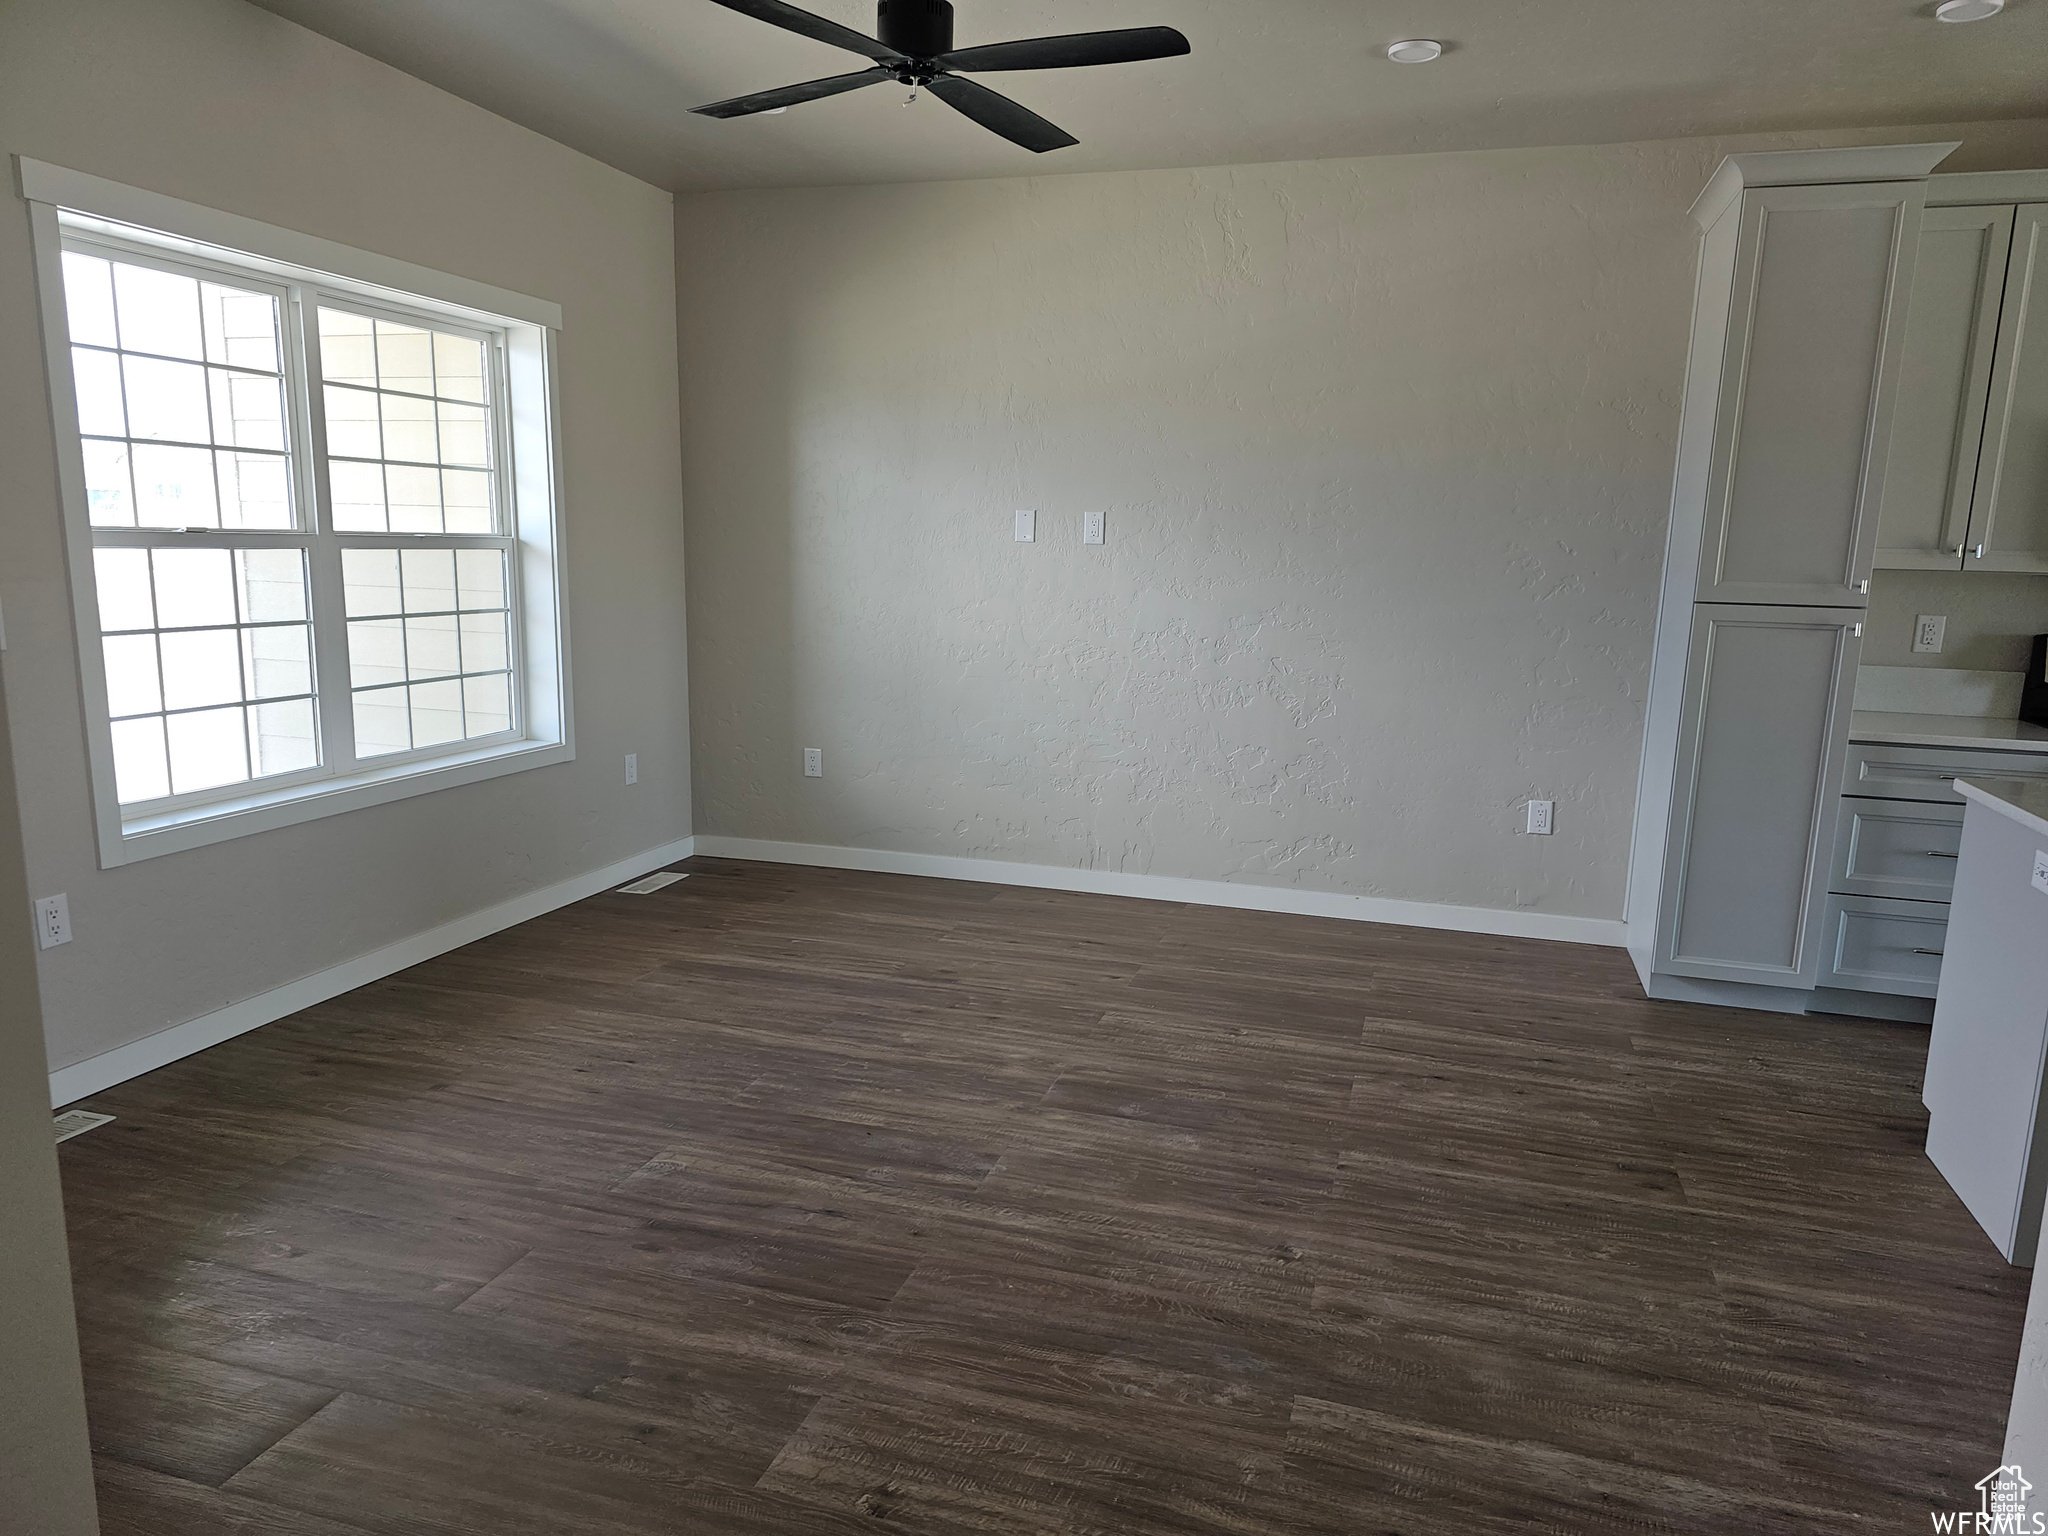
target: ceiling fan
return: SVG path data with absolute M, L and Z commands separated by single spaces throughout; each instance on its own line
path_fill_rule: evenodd
M 911 102 L 923 87 L 978 124 L 1033 152 L 1041 153 L 1078 144 L 1071 135 L 1019 104 L 959 73 L 1091 66 L 1181 56 L 1192 52 L 1187 38 L 1171 27 L 1147 27 L 1031 39 L 954 50 L 951 0 L 878 0 L 877 39 L 777 0 L 713 0 L 729 9 L 873 59 L 874 68 L 700 106 L 695 113 L 723 119 L 769 112 L 892 80 L 912 87 Z

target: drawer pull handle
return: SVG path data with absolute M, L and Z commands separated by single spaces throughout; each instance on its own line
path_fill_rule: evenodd
M 1938 858 L 1954 860 L 1959 859 L 1959 853 L 1952 853 L 1935 850 L 1926 850 L 1926 856 Z
M 1922 948 L 1915 948 L 1912 952 L 1917 955 L 1934 957 L 1938 958 L 1943 957 L 1945 951 Z

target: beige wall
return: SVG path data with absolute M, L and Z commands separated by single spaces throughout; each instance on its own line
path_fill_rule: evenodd
M 698 832 L 1219 879 L 1594 917 L 1620 915 L 1696 256 L 1689 206 L 1730 141 L 1678 142 L 899 187 L 707 194 L 677 200 Z M 1747 147 L 1966 136 L 1955 169 L 2048 162 L 2048 124 L 1773 137 Z M 1554 837 L 1516 835 L 1529 797 L 1558 802 Z M 1081 547 L 1081 516 L 1107 510 L 1108 547 Z M 1040 542 L 1011 542 L 1016 508 L 1039 511 Z M 825 749 L 824 779 L 800 777 L 803 746 Z
M 2033 636 L 2048 632 L 2048 577 L 2005 573 L 1885 570 L 1873 575 L 1869 619 L 1862 655 L 1864 665 L 1913 666 L 1991 671 L 2022 671 L 2027 665 Z M 1942 615 L 1947 619 L 1942 652 L 1916 655 L 1912 650 L 1916 621 L 1920 614 Z
M 68 892 L 76 941 L 41 958 L 52 1062 L 60 1067 L 496 903 L 687 835 L 690 827 L 670 197 L 665 194 L 238 0 L 13 0 L 0 8 L 0 152 L 25 155 L 560 302 L 566 315 L 560 353 L 578 761 L 105 872 L 96 869 L 26 206 L 10 198 L 0 208 L 0 600 L 4 604 L 29 870 L 35 893 Z M 623 786 L 624 753 L 640 754 L 640 785 Z
M 40 1536 L 89 1536 L 97 1526 L 57 1162 L 48 1106 L 45 1057 L 31 929 L 23 919 L 27 895 L 10 755 L 5 691 L 0 689 L 0 1121 L 0 1335 L 0 1532 Z M 0 671 L 11 671 L 11 662 L 0 656 Z

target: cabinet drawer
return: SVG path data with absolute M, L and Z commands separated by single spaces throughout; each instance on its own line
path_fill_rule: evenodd
M 1936 996 L 1949 911 L 1947 904 L 1831 894 L 1826 902 L 1822 962 L 1818 984 L 1824 987 L 1930 998 Z
M 2034 753 L 1884 745 L 1850 742 L 1842 792 L 1848 796 L 1937 802 L 1961 806 L 1964 802 L 1952 783 L 1958 777 L 2021 779 L 2048 782 L 2048 756 Z
M 1952 893 L 1964 812 L 1964 806 L 1844 796 L 1839 804 L 1830 889 L 1835 893 L 1947 903 Z

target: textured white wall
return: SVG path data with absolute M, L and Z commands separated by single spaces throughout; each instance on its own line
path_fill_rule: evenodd
M 1730 140 L 899 187 L 712 194 L 677 200 L 698 832 L 1308 887 L 1321 890 L 1603 917 L 1620 913 L 1698 237 L 1686 210 Z M 1984 128 L 1978 164 L 2045 147 L 2039 130 Z M 1524 800 L 1557 800 L 1556 836 L 1517 836 Z M 1011 543 L 1012 510 L 1039 510 L 1040 543 Z M 1108 547 L 1081 547 L 1081 515 L 1108 512 Z M 800 777 L 801 747 L 825 749 L 826 778 Z
M 76 941 L 40 956 L 51 1065 L 62 1067 L 465 915 L 686 835 L 690 824 L 671 207 L 668 195 L 238 0 L 16 0 L 0 5 L 0 152 L 22 154 L 561 302 L 566 317 L 560 355 L 578 761 L 107 871 L 97 870 L 26 206 L 7 197 L 0 229 L 0 581 L 9 645 L 5 658 L 30 876 L 36 893 L 69 892 Z M 640 785 L 623 786 L 622 756 L 640 753 Z

